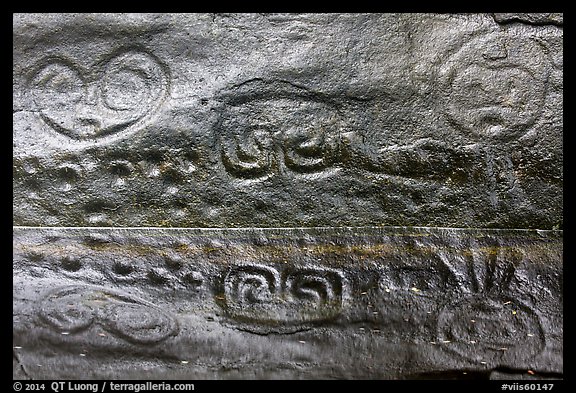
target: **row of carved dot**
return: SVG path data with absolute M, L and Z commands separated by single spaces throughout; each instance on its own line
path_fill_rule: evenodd
M 62 258 L 60 261 L 60 266 L 65 270 L 71 272 L 78 272 L 83 268 L 83 264 L 80 258 L 67 257 Z M 197 287 L 202 285 L 204 279 L 201 273 L 196 271 L 192 271 L 182 275 L 181 279 L 183 283 Z M 111 269 L 114 274 L 121 276 L 130 276 L 138 270 L 132 265 L 116 262 L 112 265 Z M 155 270 L 151 269 L 147 271 L 146 276 L 150 283 L 156 285 L 166 285 L 171 279 L 171 277 L 166 276 Z M 176 271 L 180 270 L 182 266 L 179 261 L 166 258 L 165 261 L 166 266 L 171 270 Z M 33 261 L 38 261 L 43 258 L 41 254 L 32 254 L 27 257 Z
M 135 276 L 139 271 L 134 265 L 116 262 L 111 265 L 111 270 L 115 275 L 120 276 L 127 277 L 131 275 Z M 60 259 L 60 266 L 65 270 L 71 272 L 79 272 L 83 267 L 83 263 L 81 258 L 66 256 Z M 150 283 L 157 285 L 166 285 L 173 277 L 169 277 L 154 269 L 148 269 L 146 276 Z M 201 286 L 204 280 L 202 273 L 195 271 L 185 273 L 181 276 L 181 280 L 188 285 L 197 286 Z M 179 272 L 183 267 L 183 262 L 177 259 L 166 257 L 164 259 L 165 266 L 172 272 Z M 31 253 L 26 256 L 30 261 L 37 262 L 44 258 L 43 254 L 35 253 Z M 233 269 L 228 273 L 227 280 L 233 277 L 238 278 L 237 274 L 243 272 L 242 270 Z M 317 278 L 323 277 L 327 273 L 331 273 L 319 270 L 315 272 L 318 274 Z M 259 275 L 262 273 L 260 266 L 251 273 Z M 274 271 L 274 275 L 280 275 L 277 271 L 267 268 L 266 274 L 271 275 L 270 271 Z M 420 285 L 419 292 L 427 286 Z M 334 274 L 333 279 L 339 276 Z M 401 287 L 407 287 L 410 285 L 404 285 Z M 274 282 L 274 286 L 279 285 Z
M 155 285 L 165 285 L 170 282 L 172 278 L 155 270 L 151 269 L 147 271 L 146 276 L 149 282 Z M 193 272 L 189 272 L 182 275 L 181 279 L 185 284 L 197 287 L 202 285 L 203 281 L 203 277 L 201 273 L 194 270 Z M 128 276 L 136 272 L 137 270 L 134 266 L 115 262 L 112 267 L 112 271 L 117 275 L 124 276 Z M 181 268 L 179 267 L 175 269 L 172 261 L 167 259 L 166 262 L 167 267 L 172 270 L 178 270 Z
M 176 183 L 182 182 L 187 174 L 194 170 L 194 164 L 190 161 L 181 160 L 177 165 L 170 161 L 155 163 L 150 162 L 143 164 L 141 162 L 135 165 L 128 161 L 118 162 L 113 162 L 105 166 L 95 167 L 90 171 L 98 171 L 99 174 L 107 173 L 117 178 L 126 178 L 136 175 L 143 175 L 149 177 L 161 177 L 166 180 Z M 56 176 L 63 181 L 70 183 L 74 183 L 83 177 L 88 170 L 73 165 L 65 165 L 56 169 Z M 22 165 L 22 170 L 18 171 L 16 166 L 16 172 L 22 177 L 38 174 L 38 169 L 24 168 Z M 140 170 L 138 174 L 138 166 Z
M 162 161 L 146 161 L 132 162 L 125 160 L 115 160 L 110 163 L 105 160 L 94 160 L 89 163 L 85 163 L 81 166 L 77 164 L 66 164 L 56 168 L 42 168 L 39 164 L 23 163 L 16 163 L 14 168 L 17 175 L 21 177 L 25 177 L 37 174 L 40 170 L 55 171 L 55 176 L 67 183 L 74 183 L 83 177 L 89 171 L 96 172 L 100 175 L 107 173 L 115 178 L 128 178 L 132 176 L 145 176 L 151 178 L 160 177 L 173 183 L 182 183 L 190 173 L 196 171 L 196 159 L 191 159 L 183 157 L 176 157 Z M 90 170 L 85 169 L 84 166 L 90 167 Z M 101 163 L 106 161 L 106 165 Z M 230 168 L 225 165 L 226 169 Z

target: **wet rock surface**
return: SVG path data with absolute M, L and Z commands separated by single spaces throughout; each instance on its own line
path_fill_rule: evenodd
M 563 374 L 563 14 L 13 14 L 13 379 L 558 379 Z
M 15 15 L 14 20 L 14 225 L 43 226 L 275 227 L 395 225 L 562 229 L 563 152 L 562 147 L 562 27 L 502 22 L 513 16 L 408 14 L 200 15 Z
M 528 370 L 545 377 L 562 376 L 562 235 L 560 231 L 493 231 L 387 227 L 383 228 L 257 229 L 216 230 L 206 229 L 16 229 L 14 237 L 14 337 L 15 353 L 27 375 L 36 378 L 142 378 L 145 367 L 145 378 L 369 378 L 404 379 L 475 375 L 487 378 L 491 373 L 504 371 L 529 377 Z

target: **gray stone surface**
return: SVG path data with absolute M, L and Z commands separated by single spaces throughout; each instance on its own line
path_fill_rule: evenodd
M 94 14 L 14 15 L 13 61 L 14 69 L 14 221 L 15 225 L 67 226 L 257 227 L 399 225 L 557 229 L 563 226 L 562 75 L 562 27 L 505 22 L 512 16 L 485 14 L 462 15 L 406 14 L 157 14 L 135 15 Z
M 13 14 L 13 379 L 467 379 L 555 379 L 563 376 L 563 14 Z
M 563 26 L 563 13 L 495 13 L 494 18 L 497 22 L 501 23 L 505 23 L 516 22 L 525 23 L 537 25 L 543 25 L 550 24 L 554 25 Z
M 408 379 L 472 375 L 532 377 L 527 370 L 542 378 L 561 377 L 563 370 L 563 348 L 562 231 L 493 230 L 390 227 L 384 228 L 228 229 L 14 229 L 14 353 L 28 376 L 36 379 L 117 378 L 174 379 L 278 378 L 303 379 L 360 378 Z

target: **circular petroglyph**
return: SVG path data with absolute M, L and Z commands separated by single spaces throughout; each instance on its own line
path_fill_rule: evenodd
M 279 276 L 276 270 L 266 266 L 256 265 L 241 265 L 233 268 L 229 271 L 224 280 L 224 291 L 228 307 L 238 308 L 239 313 L 245 307 L 270 303 L 274 301 L 279 284 Z
M 550 67 L 544 52 L 539 43 L 528 37 L 499 32 L 475 37 L 446 59 L 440 68 L 438 76 L 440 101 L 445 118 L 457 129 L 485 138 L 499 140 L 509 140 L 521 136 L 533 126 L 541 114 L 546 94 L 546 84 Z
M 157 60 L 147 53 L 141 52 L 129 51 L 113 58 L 108 63 L 100 84 L 102 99 L 103 104 L 109 109 L 126 114 L 131 118 L 139 118 L 149 111 L 165 92 L 167 83 L 166 76 Z
M 51 328 L 60 332 L 75 333 L 89 329 L 93 324 L 98 324 L 118 337 L 136 344 L 154 343 L 162 341 L 177 334 L 179 329 L 176 319 L 154 305 L 129 295 L 99 287 L 83 286 L 72 286 L 58 289 L 50 293 L 40 302 L 39 311 L 40 318 Z
M 104 327 L 118 336 L 134 343 L 156 343 L 176 334 L 179 329 L 175 320 L 156 307 L 135 303 L 119 303 L 106 307 L 104 314 L 103 312 Z
M 68 287 L 51 292 L 47 295 L 40 304 L 40 308 L 39 312 L 41 319 L 54 329 L 61 332 L 78 332 L 86 329 L 90 327 L 94 321 L 96 316 L 96 311 L 93 305 L 86 301 L 86 293 L 79 287 Z
M 63 58 L 50 58 L 40 61 L 30 81 L 30 89 L 41 118 L 54 130 L 75 140 L 94 140 L 114 134 L 127 134 L 140 128 L 160 106 L 167 94 L 169 85 L 168 76 L 161 64 L 152 54 L 139 50 L 126 50 L 114 56 L 102 66 L 98 63 L 88 70 L 84 71 L 71 60 Z
M 493 366 L 517 364 L 522 361 L 528 360 L 542 351 L 544 346 L 544 334 L 538 317 L 532 309 L 526 305 L 511 298 L 503 297 L 490 297 L 475 295 L 447 307 L 440 314 L 438 320 L 438 334 L 441 342 L 446 342 L 447 348 L 470 360 L 478 362 L 485 362 Z
M 331 305 L 338 308 L 342 306 L 344 286 L 343 279 L 340 273 L 330 270 L 325 270 L 309 268 L 305 269 L 296 269 L 287 273 L 284 283 L 287 298 L 292 301 L 304 304 L 310 304 L 319 307 L 326 305 Z

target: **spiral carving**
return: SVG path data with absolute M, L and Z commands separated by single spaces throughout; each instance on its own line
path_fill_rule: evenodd
M 278 272 L 271 268 L 265 266 L 253 265 L 247 266 L 237 266 L 230 270 L 225 279 L 224 287 L 226 299 L 229 305 L 247 306 L 262 303 L 268 303 L 272 302 L 277 292 L 280 280 Z
M 254 323 L 265 323 L 269 325 L 293 326 L 310 322 L 335 318 L 342 309 L 345 287 L 343 276 L 337 271 L 308 268 L 296 269 L 291 269 L 281 272 L 271 267 L 258 265 L 244 265 L 234 267 L 228 272 L 224 280 L 224 288 L 225 300 L 223 304 L 229 316 L 239 321 Z
M 316 304 L 316 305 L 329 304 L 335 305 L 341 304 L 343 288 L 342 277 L 337 273 L 332 271 L 313 269 L 294 270 L 288 274 L 285 281 L 286 295 L 291 301 L 297 301 Z
M 54 329 L 60 332 L 68 332 L 73 333 L 82 331 L 88 329 L 93 323 L 96 317 L 96 310 L 94 302 L 98 300 L 97 296 L 93 297 L 91 302 L 85 302 L 86 294 L 77 287 L 67 287 L 49 294 L 40 304 L 39 314 L 41 319 Z
M 178 328 L 176 321 L 167 314 L 156 308 L 141 304 L 135 303 L 119 303 L 107 308 L 104 315 L 105 329 L 130 342 L 144 344 L 162 341 L 176 332 Z
M 251 178 L 265 176 L 272 164 L 271 155 L 268 150 L 269 140 L 269 135 L 265 130 L 257 129 L 249 132 L 245 130 L 242 135 L 232 135 L 228 138 L 222 141 L 222 162 L 227 171 L 237 177 L 242 178 Z
M 229 96 L 225 94 L 222 98 L 227 105 L 223 106 L 221 118 L 217 125 L 224 169 L 233 177 L 247 179 L 265 178 L 288 170 L 297 173 L 306 174 L 322 172 L 330 168 L 338 161 L 339 147 L 339 137 L 342 129 L 346 129 L 346 122 L 336 106 L 327 98 L 303 88 L 281 81 L 265 81 L 258 80 L 244 83 Z

